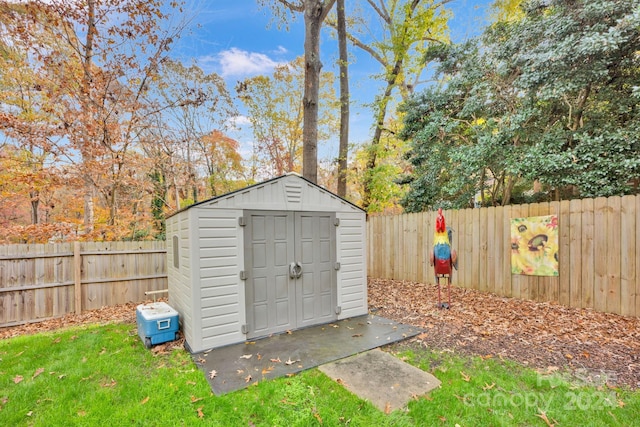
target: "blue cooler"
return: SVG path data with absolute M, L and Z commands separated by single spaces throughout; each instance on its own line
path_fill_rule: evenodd
M 152 302 L 138 305 L 136 309 L 136 316 L 138 333 L 146 348 L 151 348 L 152 345 L 175 340 L 177 332 L 179 328 L 178 317 L 178 312 L 164 302 Z

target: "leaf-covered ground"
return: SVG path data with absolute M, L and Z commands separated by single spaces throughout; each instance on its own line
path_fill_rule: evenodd
M 452 307 L 448 310 L 437 309 L 437 289 L 436 285 L 371 278 L 369 282 L 369 307 L 378 315 L 423 328 L 425 332 L 412 340 L 408 345 L 423 345 L 431 348 L 456 351 L 462 354 L 511 359 L 528 366 L 545 370 L 567 369 L 585 379 L 590 375 L 605 374 L 612 385 L 626 385 L 635 389 L 640 387 L 640 318 L 596 312 L 592 310 L 570 308 L 555 304 L 541 303 L 512 298 L 506 298 L 469 289 L 452 287 Z M 40 322 L 8 328 L 0 328 L 0 339 L 18 335 L 42 332 L 85 323 L 103 323 L 117 321 L 135 323 L 135 304 L 131 303 Z M 162 351 L 162 345 L 153 350 Z
M 566 369 L 583 379 L 589 380 L 591 376 L 605 374 L 610 385 L 626 385 L 634 389 L 640 387 L 640 318 L 596 312 L 592 310 L 569 308 L 564 306 L 503 297 L 464 288 L 451 287 L 452 303 L 450 310 L 437 309 L 437 289 L 435 285 L 392 280 L 372 279 L 369 283 L 369 307 L 381 316 L 420 327 L 427 331 L 413 340 L 413 344 L 485 357 L 506 358 L 534 368 L 545 370 Z M 593 378 L 594 382 L 601 380 Z

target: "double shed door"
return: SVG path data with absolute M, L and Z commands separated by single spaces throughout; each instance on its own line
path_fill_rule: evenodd
M 245 237 L 246 288 L 247 338 L 254 338 L 317 324 L 330 322 L 336 319 L 337 291 L 337 276 L 335 268 L 336 237 L 335 214 L 330 212 L 292 212 L 252 211 L 247 214 Z

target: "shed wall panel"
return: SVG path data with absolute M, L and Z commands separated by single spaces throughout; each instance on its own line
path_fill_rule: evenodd
M 212 347 L 211 342 L 216 347 L 245 340 L 241 331 L 241 327 L 245 320 L 245 304 L 244 287 L 239 275 L 244 266 L 243 241 L 243 228 L 239 225 L 238 218 L 242 216 L 242 212 L 234 209 L 214 209 L 201 205 L 196 208 L 199 260 L 198 269 L 199 281 L 193 285 L 198 293 L 199 312 L 201 317 L 201 336 L 197 343 L 190 344 L 193 351 L 201 351 Z
M 361 212 L 348 213 L 342 212 L 335 215 L 340 221 L 337 236 L 337 258 L 341 268 L 338 272 L 338 304 L 341 308 L 340 318 L 346 318 L 366 314 L 368 311 L 366 265 L 366 225 L 365 214 Z
M 271 210 L 304 211 L 314 211 L 323 212 L 330 211 L 363 214 L 361 210 L 328 191 L 324 190 L 305 181 L 296 176 L 292 175 L 279 179 L 238 191 L 229 195 L 214 199 L 207 203 L 200 205 L 226 209 Z
M 166 223 L 167 231 L 167 266 L 169 297 L 169 305 L 179 313 L 179 320 L 183 327 L 183 332 L 187 342 L 193 342 L 193 311 L 191 306 L 192 294 L 193 291 L 191 283 L 191 266 L 189 242 L 189 212 L 185 211 L 168 219 Z M 176 268 L 174 264 L 174 252 L 178 250 L 178 267 Z M 178 237 L 178 246 L 174 248 L 174 236 Z

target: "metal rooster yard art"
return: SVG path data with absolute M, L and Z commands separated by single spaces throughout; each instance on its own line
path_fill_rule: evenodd
M 436 220 L 433 247 L 430 258 L 430 265 L 434 267 L 435 279 L 438 286 L 438 308 L 444 308 L 449 309 L 451 305 L 451 289 L 450 291 L 452 268 L 457 268 L 457 253 L 451 247 L 452 233 L 451 229 L 447 229 L 441 207 L 439 208 Z M 440 279 L 446 279 L 448 291 L 448 303 L 441 302 L 441 294 Z

